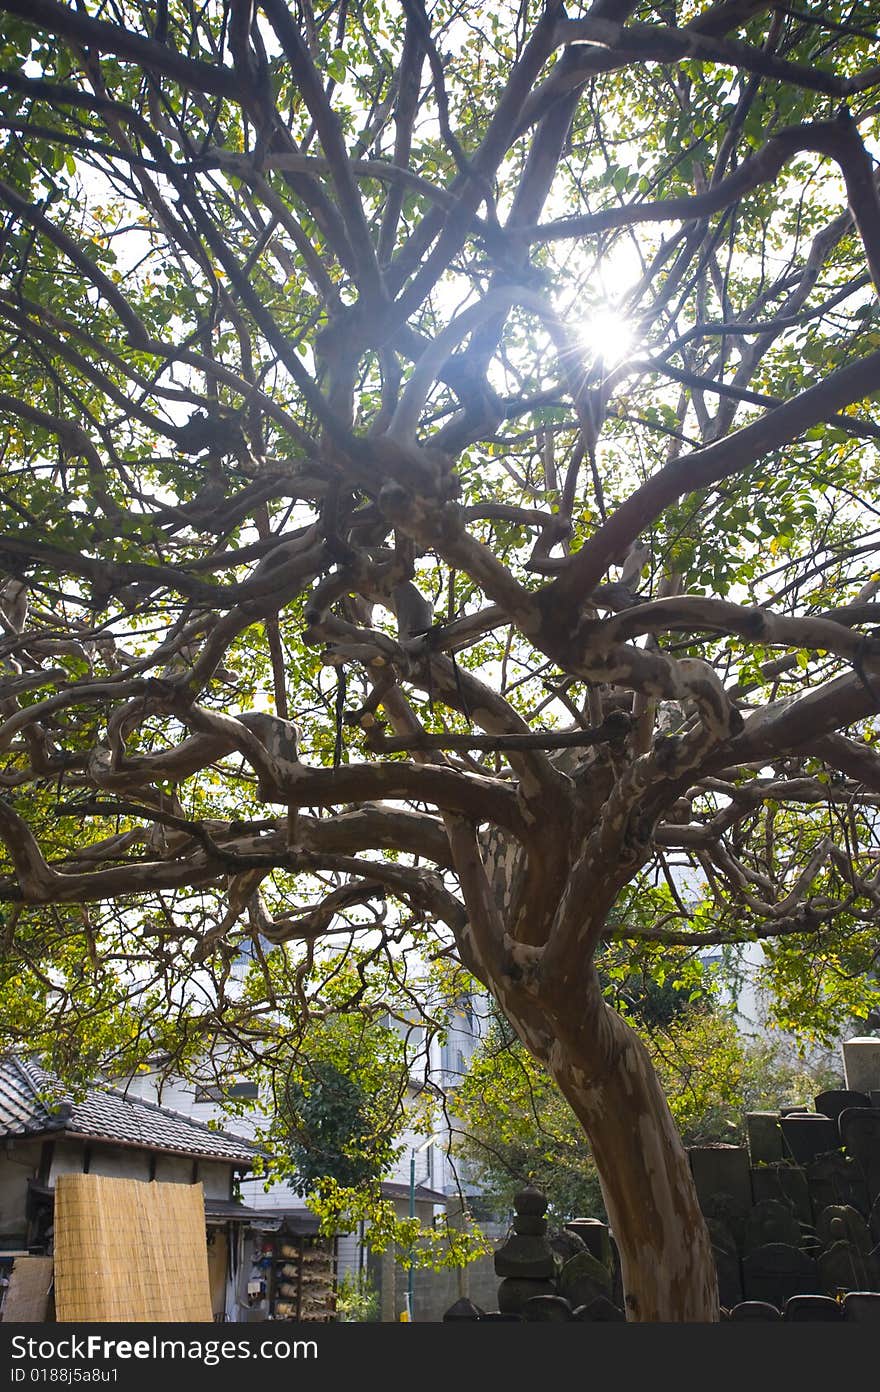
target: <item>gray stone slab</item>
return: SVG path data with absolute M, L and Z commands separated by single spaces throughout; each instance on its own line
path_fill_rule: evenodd
M 494 1263 L 496 1274 L 502 1277 L 531 1278 L 537 1279 L 554 1277 L 556 1267 L 554 1255 L 545 1237 L 513 1234 L 495 1254 Z
M 817 1263 L 824 1292 L 833 1296 L 843 1292 L 857 1290 L 876 1290 L 878 1286 L 878 1274 L 872 1257 L 862 1252 L 849 1241 L 837 1241 L 819 1255 Z
M 740 1249 L 740 1243 L 728 1224 L 718 1218 L 706 1217 L 706 1223 L 713 1247 L 737 1257 Z
M 715 1195 L 724 1194 L 729 1196 L 733 1211 L 745 1217 L 752 1204 L 749 1164 L 749 1154 L 747 1148 L 720 1144 L 704 1147 L 691 1147 L 688 1152 L 693 1178 L 701 1208 Z
M 501 1281 L 498 1291 L 499 1309 L 501 1313 L 519 1315 L 524 1302 L 536 1295 L 556 1295 L 555 1285 L 552 1281 L 509 1277 Z
M 568 1301 L 559 1296 L 553 1295 L 541 1295 L 529 1299 L 524 1302 L 520 1310 L 521 1318 L 527 1322 L 571 1322 L 573 1318 L 572 1308 Z
M 850 1292 L 843 1298 L 844 1317 L 846 1321 L 880 1325 L 880 1292 Z
M 766 1301 L 781 1308 L 791 1296 L 799 1294 L 825 1294 L 821 1285 L 815 1260 L 795 1247 L 775 1242 L 757 1249 L 742 1259 L 743 1289 L 748 1300 Z
M 613 1260 L 608 1225 L 599 1219 L 591 1218 L 576 1218 L 565 1224 L 566 1230 L 574 1233 L 584 1244 L 594 1257 L 611 1271 L 613 1264 Z
M 750 1161 L 753 1166 L 762 1163 L 776 1163 L 784 1159 L 783 1139 L 779 1112 L 752 1112 L 745 1115 L 745 1123 Z
M 812 1223 L 813 1216 L 806 1174 L 803 1168 L 789 1164 L 752 1167 L 750 1174 L 752 1192 L 754 1204 L 769 1199 L 776 1199 L 788 1204 L 800 1222 Z
M 730 1320 L 734 1322 L 780 1322 L 782 1317 L 779 1308 L 768 1302 L 749 1300 L 736 1305 L 730 1312 Z
M 870 1106 L 870 1098 L 865 1094 L 857 1091 L 846 1089 L 836 1089 L 823 1092 L 815 1098 L 816 1111 L 837 1122 L 841 1112 L 848 1108 Z
M 817 1216 L 816 1232 L 824 1249 L 839 1241 L 848 1241 L 866 1256 L 874 1245 L 868 1224 L 862 1214 L 850 1205 L 830 1205 Z
M 483 1317 L 484 1312 L 467 1298 L 462 1297 L 453 1304 L 444 1314 L 442 1318 L 442 1322 L 477 1321 Z
M 822 1154 L 833 1151 L 840 1147 L 841 1142 L 837 1124 L 826 1116 L 816 1113 L 795 1113 L 781 1118 L 781 1128 L 786 1149 L 796 1163 L 802 1165 L 812 1161 Z
M 848 1156 L 856 1161 L 864 1176 L 870 1202 L 874 1202 L 880 1195 L 880 1108 L 852 1108 L 842 1112 L 839 1121 L 840 1133 Z
M 779 1200 L 767 1199 L 753 1206 L 746 1219 L 743 1248 L 745 1254 L 768 1244 L 781 1243 L 797 1248 L 801 1245 L 801 1229 L 798 1221 L 788 1204 Z
M 713 1246 L 713 1254 L 716 1266 L 720 1304 L 729 1310 L 742 1301 L 743 1295 L 742 1274 L 740 1260 L 738 1255 Z
M 880 1039 L 873 1037 L 857 1037 L 843 1043 L 844 1071 L 847 1088 L 869 1094 L 874 1089 L 880 1090 Z
M 843 1310 L 841 1304 L 831 1297 L 818 1295 L 800 1295 L 789 1298 L 782 1312 L 783 1320 L 787 1322 L 813 1323 L 818 1322 L 840 1322 L 843 1318 Z
M 626 1322 L 624 1311 L 604 1297 L 598 1297 L 587 1305 L 583 1305 L 575 1309 L 573 1313 L 573 1319 L 578 1322 Z
M 815 1219 L 826 1208 L 833 1205 L 848 1205 L 867 1216 L 870 1210 L 866 1183 L 862 1169 L 856 1162 L 842 1152 L 833 1152 L 819 1157 L 804 1168 L 813 1212 Z
M 610 1298 L 612 1291 L 612 1278 L 608 1268 L 585 1249 L 569 1259 L 562 1267 L 557 1278 L 558 1293 L 568 1299 L 573 1307 L 588 1304 L 600 1295 Z

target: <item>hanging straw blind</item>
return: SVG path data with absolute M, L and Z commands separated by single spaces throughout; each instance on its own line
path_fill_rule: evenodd
M 192 1185 L 149 1182 L 87 1174 L 58 1175 L 55 1198 L 55 1292 L 57 1320 L 63 1322 L 212 1322 L 202 1183 Z

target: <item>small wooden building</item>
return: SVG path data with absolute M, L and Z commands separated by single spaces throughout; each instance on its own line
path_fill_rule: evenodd
M 15 1256 L 52 1254 L 54 1184 L 59 1174 L 77 1172 L 141 1180 L 203 1185 L 214 1319 L 237 1319 L 242 1276 L 244 1230 L 260 1216 L 236 1201 L 237 1179 L 251 1169 L 260 1149 L 242 1138 L 106 1085 L 94 1085 L 80 1098 L 71 1097 L 57 1078 L 34 1062 L 10 1053 L 0 1059 L 0 1281 L 10 1269 Z

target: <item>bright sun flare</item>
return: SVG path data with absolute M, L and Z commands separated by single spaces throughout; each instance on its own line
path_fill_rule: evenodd
M 585 344 L 597 357 L 601 356 L 606 366 L 612 366 L 622 361 L 634 346 L 636 339 L 635 327 L 632 322 L 611 306 L 597 308 L 590 313 L 582 327 L 581 336 Z

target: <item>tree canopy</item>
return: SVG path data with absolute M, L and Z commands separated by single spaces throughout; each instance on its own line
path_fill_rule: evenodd
M 761 940 L 785 1008 L 818 1035 L 876 999 L 880 763 L 872 720 L 880 705 L 877 442 L 880 375 L 877 35 L 870 5 L 540 0 L 482 8 L 446 0 L 255 0 L 0 1 L 2 524 L 0 528 L 0 829 L 5 948 L 0 1003 L 9 1034 L 38 1032 L 70 1068 L 157 1051 L 190 1061 L 220 1039 L 264 1059 L 293 1021 L 325 1008 L 324 944 L 347 936 L 354 1008 L 378 962 L 406 995 L 409 947 L 451 979 L 459 962 L 492 992 L 532 1053 L 549 1067 L 593 1141 L 622 1249 L 633 1317 L 651 1318 L 686 1285 L 636 1290 L 634 1270 L 685 1270 L 685 1255 L 636 1248 L 623 1191 L 655 1196 L 665 1241 L 698 1217 L 671 1124 L 643 1053 L 604 1002 L 595 953 L 627 950 L 649 974 L 665 953 Z M 629 1111 L 665 1117 L 640 1157 L 617 1128 L 615 1088 Z M 255 962 L 244 991 L 229 985 L 243 943 Z M 713 1304 L 708 1275 L 690 1313 Z

